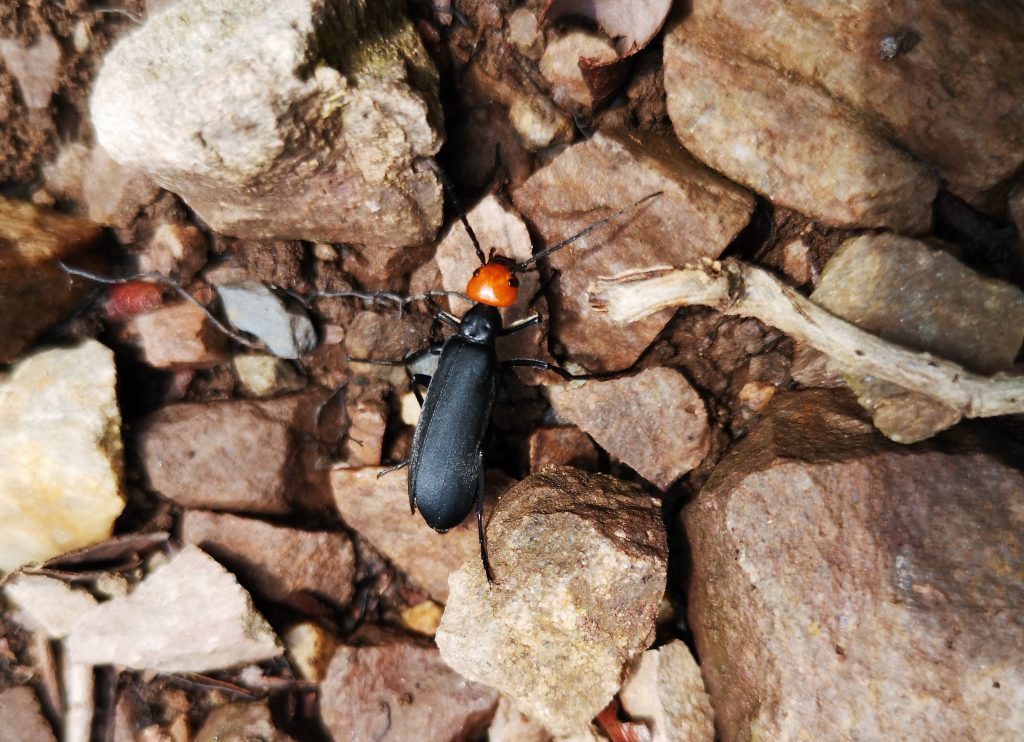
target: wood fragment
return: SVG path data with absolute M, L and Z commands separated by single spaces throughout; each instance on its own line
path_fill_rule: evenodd
M 760 268 L 730 259 L 682 269 L 661 267 L 625 273 L 593 282 L 589 289 L 591 305 L 598 311 L 606 311 L 615 322 L 630 323 L 665 308 L 696 305 L 708 306 L 726 314 L 754 318 L 825 353 L 847 373 L 869 375 L 932 398 L 957 410 L 962 417 L 986 417 L 1024 412 L 1024 376 L 1004 373 L 988 376 L 972 373 L 959 365 L 927 353 L 912 351 L 868 333 L 826 311 Z

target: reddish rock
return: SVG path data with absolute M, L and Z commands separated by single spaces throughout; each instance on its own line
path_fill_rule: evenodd
M 179 370 L 212 367 L 228 361 L 227 339 L 223 332 L 215 327 L 206 313 L 198 306 L 188 301 L 178 301 L 134 317 L 125 327 L 123 332 L 140 348 L 143 359 L 147 364 L 156 368 Z
M 1002 451 L 990 434 L 974 441 L 949 435 L 949 446 L 896 446 L 874 431 L 848 396 L 817 390 L 777 395 L 761 423 L 727 455 L 683 517 L 692 550 L 689 615 L 722 739 L 1011 739 L 1024 727 L 1024 711 L 1017 700 L 1022 692 L 1024 629 L 1016 618 L 1024 608 L 1021 498 L 1024 494 L 1024 476 L 1006 461 L 1020 458 L 1019 452 Z
M 355 553 L 350 539 L 343 533 L 301 530 L 277 526 L 255 519 L 191 510 L 186 512 L 182 521 L 181 538 L 183 542 L 197 545 L 231 569 L 253 592 L 275 601 L 286 602 L 299 598 L 305 592 L 315 593 L 339 605 L 346 605 L 354 592 Z
M 342 647 L 337 650 L 322 684 L 320 703 L 322 718 L 328 730 L 337 739 L 374 740 L 385 736 L 398 740 L 421 740 L 425 742 L 446 742 L 467 741 L 479 738 L 492 718 L 498 702 L 497 691 L 466 680 L 444 664 L 435 648 L 408 643 L 394 643 L 382 646 Z
M 29 686 L 16 686 L 0 692 L 0 718 L 4 722 L 0 726 L 0 742 L 55 742 L 56 738 L 45 718 L 35 693 Z
M 529 464 L 531 473 L 535 473 L 549 465 L 566 465 L 585 470 L 592 470 L 597 467 L 599 451 L 591 438 L 577 427 L 569 426 L 551 426 L 538 428 L 531 434 L 529 442 Z
M 594 370 L 612 370 L 630 367 L 671 317 L 671 311 L 660 312 L 624 328 L 589 307 L 587 288 L 595 278 L 663 264 L 684 265 L 704 257 L 715 259 L 747 222 L 754 203 L 749 194 L 697 163 L 673 141 L 650 134 L 643 137 L 616 131 L 599 131 L 591 139 L 569 147 L 512 193 L 517 208 L 537 229 L 550 246 L 648 195 L 660 191 L 662 195 L 647 202 L 554 255 L 549 263 L 561 273 L 551 288 L 553 325 L 570 358 Z
M 655 485 L 663 489 L 699 464 L 709 450 L 711 436 L 703 400 L 681 373 L 667 368 L 645 369 L 634 376 L 607 381 L 576 382 L 547 388 L 555 414 L 574 423 L 592 436 L 599 445 Z

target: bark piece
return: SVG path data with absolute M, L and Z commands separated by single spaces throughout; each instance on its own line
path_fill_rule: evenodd
M 561 272 L 553 285 L 551 310 L 558 341 L 566 347 L 570 358 L 595 370 L 613 370 L 631 366 L 671 316 L 666 312 L 625 330 L 590 310 L 585 288 L 596 276 L 613 275 L 627 269 L 670 263 L 682 265 L 702 257 L 716 257 L 747 222 L 754 204 L 750 195 L 701 166 L 670 140 L 652 135 L 640 139 L 624 132 L 599 132 L 585 142 L 571 146 L 512 193 L 516 206 L 533 224 L 550 246 L 652 193 L 663 193 L 550 257 L 550 265 Z
M 92 339 L 73 348 L 47 350 L 24 359 L 0 383 L 0 511 L 7 513 L 0 521 L 0 571 L 10 571 L 27 562 L 44 560 L 70 550 L 101 541 L 110 536 L 114 522 L 125 506 L 120 484 L 124 466 L 119 413 L 115 392 L 115 370 L 113 352 Z
M 73 310 L 87 295 L 92 288 L 86 283 L 71 283 L 59 266 L 58 261 L 80 264 L 97 262 L 89 252 L 100 236 L 101 228 L 89 221 L 58 214 L 31 204 L 11 200 L 0 196 L 0 363 L 9 363 L 15 360 L 45 328 Z
M 228 360 L 227 337 L 212 324 L 208 315 L 201 307 L 191 302 L 184 301 L 162 306 L 134 317 L 126 325 L 123 332 L 140 347 L 144 362 L 155 368 L 174 370 L 182 370 L 214 367 Z
M 591 435 L 599 445 L 662 490 L 700 463 L 710 448 L 711 433 L 703 400 L 681 374 L 668 368 L 645 369 L 635 376 L 607 381 L 592 381 L 548 387 L 548 395 L 556 415 L 572 422 Z
M 990 434 L 971 440 L 950 436 L 948 447 L 893 445 L 872 430 L 846 396 L 815 390 L 777 396 L 760 424 L 728 454 L 683 516 L 694 564 L 689 612 L 720 734 L 724 739 L 849 737 L 859 739 L 1002 739 L 1014 736 L 1024 723 L 1019 697 L 1024 669 L 1020 652 L 1024 631 L 1015 617 L 1024 606 L 1021 582 L 1024 525 L 1018 502 L 1024 493 L 1024 475 L 1003 461 L 1020 460 L 1020 452 L 1002 451 Z
M 582 728 L 607 705 L 617 691 L 626 664 L 650 643 L 665 584 L 667 549 L 658 503 L 636 487 L 603 475 L 582 473 L 567 467 L 552 467 L 523 481 L 502 495 L 488 530 L 489 554 L 496 581 L 488 584 L 479 560 L 471 560 L 450 577 L 451 594 L 435 640 L 446 662 L 467 677 L 494 686 L 512 698 L 516 706 L 557 734 L 571 734 Z
M 71 661 L 81 664 L 116 664 L 131 668 L 169 672 L 207 672 L 271 658 L 281 653 L 282 649 L 269 625 L 253 606 L 250 596 L 240 587 L 235 578 L 213 559 L 195 546 L 187 546 L 165 566 L 147 576 L 130 595 L 106 602 L 84 616 L 73 628 L 67 639 L 66 646 Z
M 288 238 L 396 246 L 418 245 L 431 239 L 442 219 L 441 189 L 433 172 L 418 162 L 435 154 L 441 143 L 437 73 L 398 0 L 371 3 L 364 0 L 305 1 L 282 4 L 269 0 L 185 0 L 150 19 L 140 31 L 122 40 L 105 58 L 91 98 L 91 113 L 98 140 L 120 163 L 145 170 L 162 186 L 178 194 L 217 232 L 258 239 Z
M 400 642 L 382 646 L 354 647 L 343 646 L 337 650 L 322 686 L 320 707 L 325 726 L 338 739 L 376 739 L 385 734 L 397 740 L 417 740 L 442 742 L 477 739 L 490 722 L 498 702 L 498 693 L 485 686 L 467 681 L 444 663 L 435 648 Z
M 182 542 L 195 544 L 227 566 L 254 592 L 272 600 L 283 602 L 294 600 L 305 592 L 315 593 L 341 606 L 346 605 L 354 592 L 355 554 L 351 541 L 345 534 L 320 531 L 306 531 L 273 525 L 255 519 L 197 511 L 186 511 L 182 523 Z
M 0 742 L 56 742 L 56 737 L 44 717 L 38 700 L 33 690 L 26 686 L 16 686 L 0 692 L 0 719 L 4 720 L 0 728 Z

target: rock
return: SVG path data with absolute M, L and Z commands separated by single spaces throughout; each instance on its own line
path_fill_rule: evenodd
M 489 553 L 496 581 L 489 585 L 478 560 L 470 560 L 450 577 L 450 597 L 435 640 L 446 662 L 468 678 L 491 685 L 511 697 L 517 707 L 556 734 L 567 735 L 579 730 L 607 705 L 618 690 L 625 665 L 653 640 L 655 618 L 665 587 L 667 551 L 659 504 L 636 487 L 603 475 L 582 473 L 567 467 L 553 467 L 524 480 L 503 494 L 487 528 Z
M 10 571 L 28 562 L 40 561 L 108 538 L 124 505 L 121 489 L 123 461 L 119 411 L 115 394 L 115 370 L 113 352 L 92 339 L 73 348 L 47 350 L 24 359 L 0 380 L 0 461 L 0 512 L 7 513 L 0 521 L 0 571 Z
M 237 283 L 216 285 L 216 291 L 229 321 L 238 329 L 251 334 L 266 344 L 269 351 L 278 357 L 295 359 L 312 351 L 317 345 L 316 331 L 308 315 L 301 307 L 284 301 L 263 284 L 256 281 L 245 281 Z
M 212 709 L 194 739 L 198 741 L 229 742 L 291 742 L 293 738 L 277 729 L 273 722 L 268 702 L 264 700 L 245 703 L 232 703 Z
M 579 62 L 583 57 L 602 63 L 609 63 L 618 60 L 619 56 L 613 44 L 603 36 L 595 32 L 579 29 L 574 29 L 548 43 L 539 62 L 540 72 L 551 86 L 551 96 L 555 103 L 566 109 L 581 109 L 588 112 L 595 105 L 591 93 L 584 79 Z
M 404 627 L 419 634 L 432 637 L 436 634 L 443 612 L 443 606 L 429 599 L 402 610 L 400 616 Z
M 86 145 L 75 142 L 68 142 L 61 146 L 53 160 L 44 164 L 42 170 L 46 194 L 51 198 L 79 204 L 84 201 L 83 188 L 84 174 L 91 157 L 91 149 Z
M 698 465 L 709 451 L 711 434 L 703 401 L 683 375 L 671 368 L 648 368 L 633 376 L 607 381 L 592 381 L 547 387 L 548 395 L 556 415 L 577 425 L 592 436 L 599 445 L 659 488 L 664 489 L 681 476 Z
M 525 56 L 535 61 L 539 60 L 544 52 L 543 43 L 543 36 L 540 32 L 536 11 L 526 7 L 518 7 L 508 17 L 508 40 Z
M 598 131 L 591 139 L 569 147 L 512 193 L 516 207 L 537 229 L 550 246 L 648 195 L 662 190 L 662 195 L 647 202 L 603 228 L 597 229 L 550 259 L 550 264 L 561 272 L 551 293 L 559 301 L 551 306 L 552 323 L 570 358 L 594 370 L 615 370 L 631 366 L 672 316 L 667 310 L 625 327 L 592 310 L 587 299 L 587 285 L 597 277 L 615 275 L 623 271 L 665 264 L 684 265 L 703 257 L 716 258 L 747 222 L 753 207 L 753 197 L 693 161 L 675 142 L 650 134 L 641 139 L 627 133 Z
M 786 243 L 782 248 L 782 269 L 785 275 L 797 286 L 803 286 L 809 283 L 817 283 L 817 276 L 810 245 L 801 239 L 797 238 Z
M 509 121 L 526 149 L 533 151 L 538 151 L 556 144 L 567 144 L 573 140 L 575 133 L 572 118 L 560 110 L 546 97 L 536 94 L 531 95 L 525 94 L 514 97 L 509 106 Z
M 158 195 L 160 188 L 147 174 L 138 168 L 120 164 L 112 158 L 102 146 L 97 145 L 93 149 L 83 174 L 82 189 L 89 218 L 97 223 L 117 227 L 128 227 L 143 208 L 154 201 Z
M 1024 629 L 1015 618 L 1024 606 L 1021 586 L 1024 477 L 984 431 L 975 442 L 950 435 L 947 446 L 896 446 L 872 430 L 846 396 L 817 390 L 777 395 L 759 426 L 733 448 L 683 515 L 693 554 L 689 616 L 722 739 L 854 738 L 859 739 L 1009 739 L 1024 725 L 1024 712 L 1017 701 L 1024 687 L 1021 653 Z
M 473 517 L 445 534 L 438 533 L 429 527 L 419 514 L 410 514 L 406 470 L 389 473 L 378 479 L 379 466 L 359 469 L 334 469 L 330 477 L 338 510 L 345 523 L 357 531 L 388 559 L 439 602 L 448 602 L 448 576 L 466 560 L 480 560 L 476 521 Z
M 272 525 L 255 519 L 198 511 L 186 511 L 183 518 L 181 538 L 184 543 L 197 545 L 228 567 L 255 593 L 274 601 L 288 602 L 305 592 L 314 593 L 342 606 L 348 603 L 354 591 L 355 553 L 350 539 L 344 533 L 307 531 Z
M 346 415 L 349 421 L 348 438 L 346 442 L 346 461 L 355 467 L 368 466 L 377 466 L 381 464 L 388 410 L 386 404 L 378 399 L 360 399 L 349 401 L 346 406 Z
M 1011 368 L 1024 339 L 1024 294 L 1014 286 L 981 275 L 964 266 L 947 253 L 931 249 L 924 243 L 890 234 L 878 234 L 849 239 L 829 261 L 811 298 L 834 314 L 874 334 L 908 348 L 929 352 L 955 361 L 974 371 L 990 373 Z M 960 421 L 961 412 L 943 402 L 870 377 L 856 377 L 846 374 L 846 381 L 872 416 L 876 426 L 891 439 L 905 444 L 921 441 Z
M 96 605 L 96 600 L 86 591 L 73 588 L 64 581 L 43 575 L 33 575 L 21 574 L 6 585 L 4 591 L 8 599 L 20 608 L 25 619 L 22 623 L 33 629 L 42 629 L 51 639 L 59 639 L 64 637 L 78 618 Z
M 301 678 L 313 683 L 319 683 L 323 680 L 337 645 L 337 640 L 321 626 L 312 622 L 303 622 L 288 629 L 283 636 L 289 658 Z
M 495 716 L 488 730 L 488 742 L 550 742 L 552 735 L 541 725 L 533 721 L 518 711 L 510 700 L 506 697 L 502 696 L 499 702 Z
M 927 227 L 926 210 L 935 182 L 906 167 L 907 155 L 893 156 L 894 148 L 935 169 L 952 192 L 976 205 L 986 206 L 1024 161 L 1024 141 L 1015 135 L 1024 128 L 1024 112 L 1016 103 L 1024 93 L 1024 69 L 1008 61 L 1024 55 L 1021 8 L 1012 3 L 976 5 L 933 5 L 923 12 L 909 6 L 873 3 L 851 14 L 835 5 L 825 9 L 811 0 L 784 5 L 758 0 L 752 3 L 731 2 L 699 3 L 665 38 L 666 88 L 677 133 L 689 143 L 716 149 L 714 167 L 737 179 L 741 171 L 773 173 L 772 180 L 782 180 L 787 151 L 797 153 L 807 168 L 792 185 L 810 195 L 815 170 L 838 180 L 845 170 L 863 183 L 862 195 L 871 201 L 899 199 L 898 188 L 921 189 L 918 196 L 902 198 L 911 209 L 902 219 L 897 208 L 883 210 L 896 230 L 918 231 Z M 920 40 L 892 60 L 878 54 L 881 40 L 903 30 Z M 700 88 L 699 99 L 713 101 L 708 109 L 694 99 L 685 117 L 680 117 L 679 95 L 687 96 L 686 88 Z M 745 159 L 728 161 L 737 141 L 771 144 L 769 149 L 755 146 Z M 841 112 L 849 119 L 845 126 L 815 130 L 821 116 Z M 831 143 L 824 153 L 814 146 L 816 136 L 832 136 Z M 712 63 L 697 47 L 730 60 L 730 64 Z M 690 50 L 703 58 L 691 64 L 679 53 Z M 708 126 L 712 119 L 722 128 L 716 132 Z M 750 127 L 749 121 L 763 121 L 765 127 Z
M 399 315 L 368 311 L 362 311 L 357 314 L 348 328 L 344 340 L 344 347 L 348 358 L 367 358 L 392 361 L 404 359 L 409 353 L 424 349 L 428 343 L 427 339 L 432 318 L 413 316 L 410 312 Z M 356 367 L 360 373 L 369 376 L 383 376 L 390 379 L 395 386 L 407 385 L 408 378 L 403 368 L 362 364 Z
M 30 46 L 23 48 L 17 39 L 0 38 L 0 58 L 7 70 L 16 79 L 24 104 L 31 109 L 44 109 L 48 107 L 51 97 L 58 87 L 61 57 L 60 45 L 54 37 L 48 33 L 44 32 L 39 34 Z
M 4 722 L 0 730 L 0 742 L 56 742 L 56 738 L 45 718 L 35 693 L 29 686 L 15 686 L 0 692 L 0 718 Z
M 326 393 L 317 391 L 259 402 L 239 401 L 171 405 L 158 411 L 143 423 L 139 438 L 139 450 L 142 464 L 151 488 L 186 508 L 204 508 L 266 514 L 291 513 L 294 504 L 312 507 L 319 505 L 323 494 L 313 472 L 299 468 L 303 461 L 296 454 L 300 439 L 314 439 L 310 444 L 315 448 L 315 421 L 318 408 L 326 401 Z
M 623 709 L 634 719 L 645 722 L 651 730 L 654 742 L 666 742 L 680 740 L 713 742 L 715 738 L 714 713 L 704 686 L 700 668 L 683 642 L 677 639 L 661 647 L 644 652 L 619 694 Z
M 393 643 L 381 646 L 355 647 L 342 646 L 337 650 L 321 688 L 320 709 L 325 726 L 336 739 L 376 739 L 384 734 L 396 740 L 448 741 L 478 739 L 487 726 L 497 706 L 498 696 L 492 689 L 466 680 L 444 664 L 435 648 L 405 643 Z
M 438 75 L 397 0 L 371 4 L 362 0 L 279 4 L 268 0 L 185 0 L 152 17 L 139 31 L 123 39 L 106 55 L 91 98 L 91 113 L 98 140 L 123 165 L 144 169 L 163 187 L 181 196 L 216 232 L 256 239 L 286 238 L 395 246 L 417 245 L 431 240 L 442 219 L 442 192 L 434 172 L 419 162 L 437 152 L 441 144 Z
M 577 427 L 571 425 L 539 427 L 531 433 L 529 441 L 529 466 L 531 473 L 535 473 L 549 465 L 555 464 L 572 466 L 579 469 L 592 470 L 597 469 L 599 450 L 591 438 Z
M 188 284 L 207 262 L 207 239 L 199 228 L 191 224 L 162 223 L 156 230 L 153 235 L 147 242 L 142 253 L 138 256 L 137 265 L 139 272 L 154 272 L 177 279 L 182 284 Z
M 202 308 L 191 302 L 181 301 L 162 306 L 134 317 L 125 325 L 124 332 L 140 349 L 144 362 L 153 367 L 178 371 L 187 369 L 210 368 L 228 360 L 227 339 L 223 332 L 216 328 Z
M 254 608 L 250 597 L 238 584 L 234 577 L 196 546 L 186 546 L 169 563 L 146 577 L 130 595 L 103 603 L 81 618 L 67 637 L 66 648 L 71 662 L 90 665 L 113 664 L 136 669 L 170 673 L 181 672 L 207 672 L 272 658 L 280 654 L 282 649 L 269 625 Z
M 299 391 L 305 388 L 306 382 L 289 362 L 271 355 L 262 353 L 239 353 L 232 358 L 233 367 L 243 394 L 254 397 L 267 397 Z
M 82 280 L 72 284 L 56 262 L 63 261 L 81 267 L 93 267 L 97 261 L 89 253 L 101 234 L 100 227 L 88 221 L 55 213 L 28 203 L 14 201 L 0 196 L 0 363 L 9 363 L 15 360 L 43 330 L 70 312 L 86 297 L 93 286 Z

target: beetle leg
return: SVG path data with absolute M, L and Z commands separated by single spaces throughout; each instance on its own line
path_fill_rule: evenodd
M 485 573 L 488 583 L 494 583 L 494 578 L 487 554 L 483 521 L 484 493 L 484 471 L 483 452 L 479 453 L 479 466 L 476 510 L 478 526 L 478 535 L 482 561 Z
M 434 316 L 440 321 L 457 330 L 460 328 L 461 322 L 459 318 L 445 311 L 440 311 Z
M 399 463 L 386 468 L 385 468 L 378 472 L 377 479 L 389 473 L 403 468 L 407 466 L 409 462 L 408 460 L 399 462 Z
M 517 321 L 499 331 L 501 336 L 510 335 L 521 331 L 540 323 L 542 319 L 540 313 L 534 313 L 533 315 Z
M 609 374 L 575 374 L 559 366 L 538 359 L 520 358 L 515 358 L 502 361 L 502 366 L 507 367 L 526 367 L 552 371 L 567 381 L 606 378 Z
M 425 374 L 410 374 L 411 388 L 421 408 L 424 403 L 424 399 L 419 387 L 428 388 L 432 377 Z

